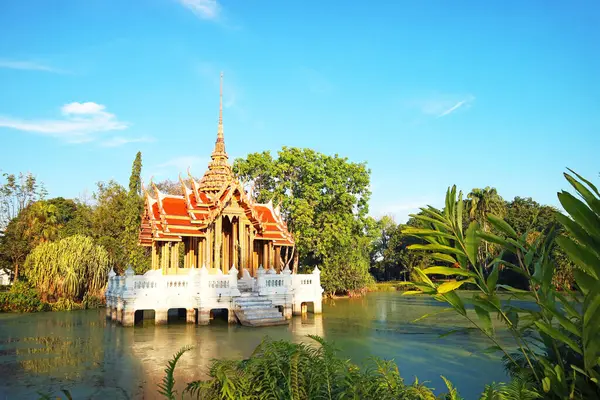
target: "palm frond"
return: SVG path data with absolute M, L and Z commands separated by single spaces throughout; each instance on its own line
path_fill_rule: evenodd
M 158 384 L 159 389 L 158 393 L 170 400 L 174 400 L 176 392 L 174 388 L 175 382 L 174 373 L 177 363 L 183 354 L 193 348 L 192 346 L 185 346 L 178 351 L 168 363 L 168 365 L 165 371 L 165 375 L 162 382 Z

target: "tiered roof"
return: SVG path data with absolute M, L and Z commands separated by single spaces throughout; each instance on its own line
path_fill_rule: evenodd
M 222 115 L 222 74 L 218 132 L 214 150 L 206 172 L 199 182 L 188 173 L 189 177 L 186 181 L 179 177 L 183 195 L 179 196 L 162 193 L 152 182 L 152 196 L 145 188 L 145 210 L 143 215 L 139 238 L 142 246 L 151 246 L 153 241 L 181 241 L 183 237 L 205 236 L 207 229 L 232 201 L 237 202 L 256 230 L 256 239 L 272 240 L 275 245 L 293 245 L 294 241 L 281 215 L 279 206 L 273 207 L 272 201 L 266 204 L 255 203 L 235 177 L 228 162 L 228 156 L 225 150 Z

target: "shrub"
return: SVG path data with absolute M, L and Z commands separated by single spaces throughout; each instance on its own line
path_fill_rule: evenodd
M 23 269 L 26 277 L 44 296 L 63 297 L 73 300 L 81 299 L 86 292 L 99 293 L 106 284 L 110 261 L 107 251 L 101 246 L 95 244 L 91 238 L 80 235 L 74 235 L 55 242 L 46 242 L 39 245 L 28 255 Z
M 82 305 L 74 302 L 73 300 L 66 298 L 60 298 L 59 300 L 54 303 L 51 303 L 51 307 L 52 311 L 67 311 L 78 310 L 82 309 Z
M 321 283 L 326 294 L 330 296 L 337 294 L 349 294 L 353 295 L 360 294 L 366 291 L 367 287 L 375 281 L 369 272 L 369 259 L 367 254 L 362 250 L 360 246 L 355 247 L 341 248 L 337 250 L 332 254 L 325 258 L 322 266 Z
M 49 307 L 47 303 L 41 301 L 39 293 L 27 283 L 22 281 L 17 281 L 11 287 L 10 291 L 0 293 L 0 311 L 5 312 L 26 312 L 47 311 Z
M 433 391 L 417 380 L 411 384 L 406 384 L 400 375 L 396 364 L 392 361 L 373 359 L 371 365 L 363 370 L 349 361 L 338 357 L 336 348 L 318 336 L 309 336 L 316 341 L 314 346 L 303 343 L 292 343 L 285 341 L 276 341 L 266 338 L 254 351 L 250 358 L 242 361 L 224 360 L 214 360 L 209 371 L 210 379 L 203 381 L 195 381 L 188 384 L 183 394 L 200 399 L 334 399 L 375 399 L 379 400 L 394 399 L 415 399 L 436 400 Z M 159 393 L 169 399 L 176 399 L 174 372 L 177 362 L 189 348 L 182 348 L 169 363 L 164 379 L 159 385 Z M 449 382 L 445 380 L 449 393 L 438 398 L 460 400 L 457 392 Z
M 88 293 L 86 293 L 83 298 L 82 304 L 81 304 L 83 309 L 94 309 L 102 307 L 106 304 L 104 299 L 97 296 L 91 295 Z

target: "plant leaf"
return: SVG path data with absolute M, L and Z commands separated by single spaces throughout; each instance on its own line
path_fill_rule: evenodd
M 480 322 L 481 322 L 483 330 L 489 334 L 487 335 L 493 335 L 493 329 L 490 315 L 488 311 L 482 308 L 477 305 L 474 305 L 474 308 Z
M 440 294 L 444 294 L 450 292 L 451 292 L 457 289 L 465 283 L 472 283 L 475 281 L 471 278 L 459 281 L 450 281 L 442 283 L 441 285 L 437 287 L 437 292 Z
M 477 266 L 477 253 L 479 246 L 480 238 L 477 234 L 479 229 L 479 225 L 476 221 L 472 221 L 469 226 L 466 232 L 465 242 L 466 254 L 472 266 Z
M 430 256 L 434 259 L 440 261 L 447 262 L 453 264 L 455 264 L 457 262 L 455 258 L 452 256 L 448 254 L 440 253 L 432 253 Z
M 582 355 L 583 353 L 581 349 L 576 342 L 557 329 L 551 326 L 544 322 L 539 321 L 535 321 L 534 324 L 543 332 L 554 339 L 562 342 L 573 349 L 577 353 Z
M 435 266 L 424 269 L 423 272 L 428 275 L 436 274 L 448 276 L 453 276 L 455 275 L 471 277 L 477 277 L 477 274 L 471 271 L 465 269 L 459 268 L 455 268 L 439 266 Z
M 492 224 L 493 227 L 507 235 L 507 236 L 517 240 L 518 237 L 516 231 L 505 221 L 503 219 L 489 213 L 487 216 L 488 221 Z
M 418 244 L 414 244 L 407 247 L 410 250 L 437 251 L 443 253 L 447 253 L 461 255 L 465 255 L 461 250 L 448 246 L 437 244 L 424 244 L 426 245 Z
M 490 293 L 494 291 L 495 290 L 499 275 L 498 264 L 497 264 L 493 267 L 492 271 L 488 277 L 487 280 L 486 284 L 488 289 Z

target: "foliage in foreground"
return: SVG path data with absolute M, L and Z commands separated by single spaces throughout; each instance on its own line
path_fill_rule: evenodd
M 551 399 L 579 399 L 600 398 L 600 276 L 600 194 L 595 186 L 577 174 L 577 180 L 569 174 L 564 175 L 582 200 L 563 190 L 557 195 L 568 216 L 557 213 L 556 218 L 571 236 L 559 235 L 552 231 L 532 239 L 528 237 L 528 232 L 520 235 L 505 221 L 491 214 L 486 217 L 496 232 L 485 232 L 475 220 L 463 232 L 462 217 L 464 210 L 462 194 L 453 187 L 447 191 L 445 208 L 442 212 L 431 207 L 422 210 L 422 215 L 414 216 L 429 224 L 429 228 L 407 228 L 404 232 L 424 239 L 428 244 L 411 246 L 412 250 L 428 252 L 440 264 L 425 269 L 415 268 L 419 278 L 411 284 L 417 289 L 404 294 L 426 294 L 448 304 L 492 341 L 491 350 L 503 352 L 507 368 L 513 377 L 533 382 L 538 392 Z M 563 249 L 567 256 L 578 267 L 574 271 L 576 288 L 573 292 L 557 290 L 553 282 L 556 265 L 552 250 L 555 242 Z M 532 291 L 525 291 L 497 283 L 500 268 L 507 268 L 526 279 Z M 511 334 L 518 352 L 511 352 L 496 340 L 492 319 L 494 315 L 505 324 Z M 501 248 L 501 255 L 488 263 L 479 257 L 478 250 L 482 240 Z M 478 290 L 470 300 L 475 316 L 454 291 L 465 284 L 474 285 Z M 532 308 L 523 308 L 499 300 L 498 293 L 507 291 L 518 299 L 530 300 L 536 305 Z M 440 284 L 434 283 L 429 276 L 459 277 Z M 504 255 L 511 255 L 515 263 L 509 262 Z
M 195 381 L 188 384 L 182 396 L 201 399 L 360 399 L 416 399 L 433 400 L 437 398 L 429 388 L 417 380 L 411 384 L 405 384 L 394 361 L 373 359 L 371 364 L 366 370 L 362 370 L 347 360 L 339 358 L 335 347 L 316 336 L 309 336 L 317 342 L 315 346 L 302 343 L 298 344 L 285 341 L 274 341 L 267 338 L 257 347 L 249 359 L 241 361 L 223 360 L 215 360 L 210 368 L 210 380 Z M 169 399 L 175 399 L 174 376 L 177 360 L 190 348 L 184 348 L 175 354 L 165 371 L 166 375 L 159 387 L 159 393 Z M 438 398 L 460 399 L 454 389 L 448 381 L 448 391 L 455 393 L 451 398 L 444 395 Z
M 442 376 L 447 391 L 436 396 L 432 389 L 416 378 L 412 384 L 405 384 L 394 361 L 372 358 L 370 364 L 364 369 L 338 356 L 336 348 L 318 336 L 308 335 L 315 341 L 315 345 L 291 343 L 286 341 L 274 341 L 266 337 L 248 359 L 240 361 L 230 360 L 214 360 L 209 370 L 210 380 L 189 382 L 180 397 L 213 400 L 252 399 L 289 399 L 293 400 L 310 399 L 442 400 L 463 400 L 457 390 L 448 379 Z M 507 384 L 494 384 L 486 386 L 480 400 L 533 400 L 541 397 L 528 382 L 517 379 Z M 169 361 L 163 380 L 159 385 L 159 393 L 169 400 L 175 399 L 177 395 L 174 375 L 177 362 L 190 347 L 184 347 Z

